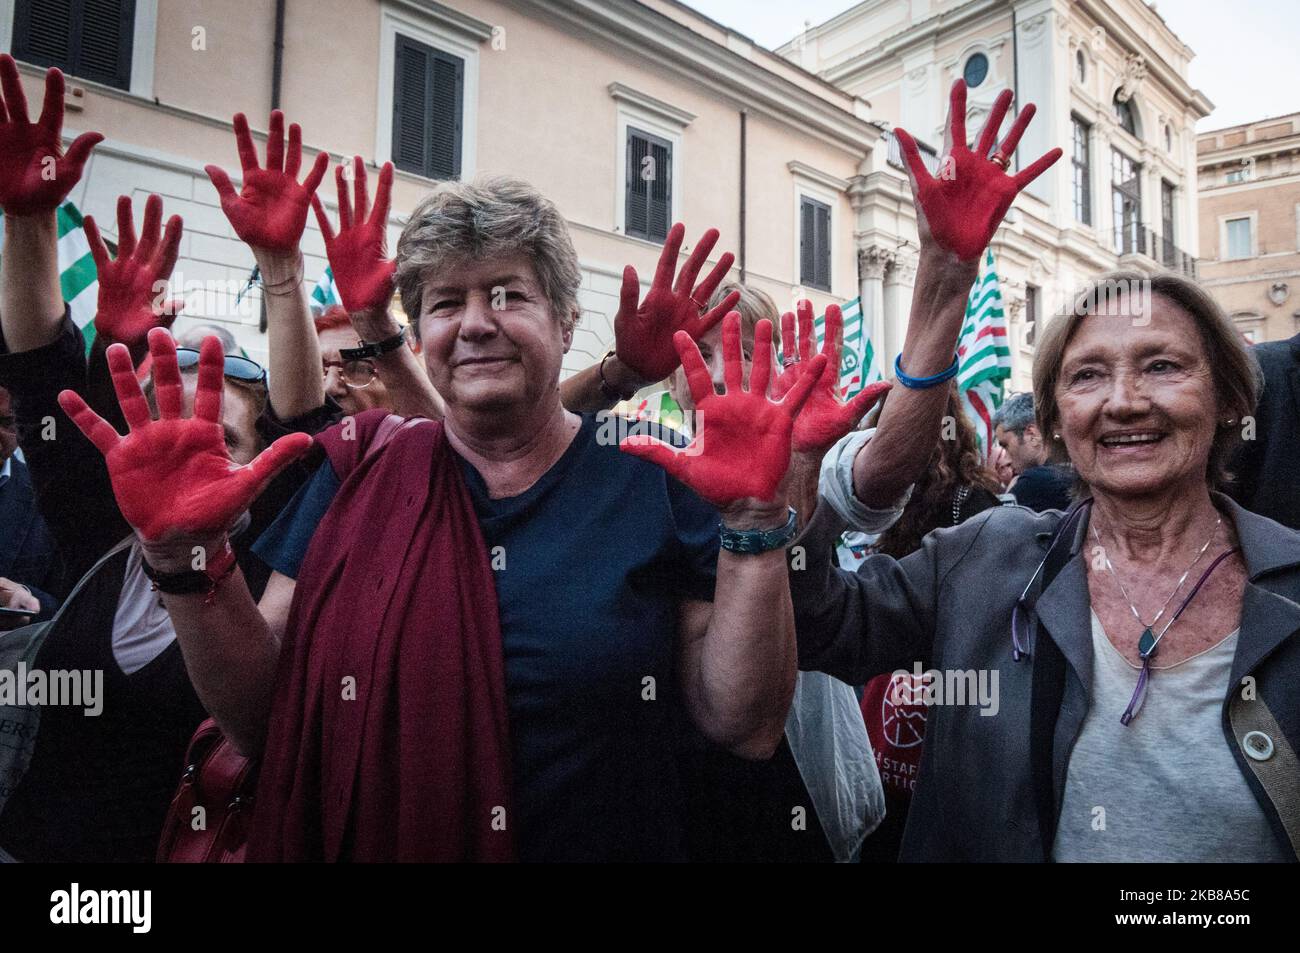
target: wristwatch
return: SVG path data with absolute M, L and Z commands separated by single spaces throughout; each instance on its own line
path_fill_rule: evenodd
M 403 325 L 396 334 L 384 340 L 376 342 L 369 342 L 359 339 L 358 347 L 345 349 L 341 348 L 339 352 L 341 359 L 345 361 L 369 359 L 380 357 L 397 349 L 405 342 L 407 327 Z
M 755 555 L 786 547 L 797 536 L 796 511 L 791 506 L 787 522 L 782 528 L 763 530 L 736 530 L 719 523 L 721 548 L 740 554 Z

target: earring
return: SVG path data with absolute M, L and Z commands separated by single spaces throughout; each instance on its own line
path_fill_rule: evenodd
M 1053 434 L 1053 439 L 1058 441 L 1061 440 L 1061 435 L 1059 432 Z

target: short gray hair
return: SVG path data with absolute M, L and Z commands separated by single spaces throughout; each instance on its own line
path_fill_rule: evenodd
M 396 279 L 402 306 L 418 339 L 424 282 L 434 273 L 468 263 L 523 254 L 531 261 L 552 313 L 566 332 L 572 330 L 578 319 L 577 292 L 581 279 L 577 256 L 564 218 L 556 206 L 530 185 L 515 178 L 499 176 L 469 182 L 449 181 L 441 183 L 414 209 L 398 241 Z
M 178 338 L 178 342 L 181 346 L 201 350 L 202 341 L 209 336 L 216 336 L 220 342 L 225 355 L 240 355 L 240 348 L 233 334 L 226 328 L 213 324 L 201 324 L 193 327 L 182 333 Z
M 1001 427 L 1006 432 L 1013 433 L 1022 439 L 1027 427 L 1036 424 L 1033 393 L 1017 393 L 1006 399 L 992 417 L 993 428 Z

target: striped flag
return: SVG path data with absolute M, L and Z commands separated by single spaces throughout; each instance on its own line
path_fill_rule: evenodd
M 843 319 L 843 345 L 841 351 L 840 381 L 841 397 L 845 402 L 857 395 L 866 386 L 884 379 L 877 366 L 875 349 L 865 326 L 859 297 L 840 306 Z M 814 332 L 816 349 L 819 353 L 825 338 L 825 313 L 814 318 Z M 782 341 L 782 350 L 787 346 L 793 347 L 795 343 Z
M 332 274 L 332 270 L 327 266 L 322 276 L 311 293 L 311 301 L 314 309 L 322 313 L 332 305 L 341 305 L 341 300 Z
M 98 283 L 97 274 L 89 243 L 82 228 L 82 215 L 71 201 L 65 201 L 57 210 L 58 261 L 62 297 L 69 305 L 73 322 L 83 330 L 88 352 L 95 335 L 93 320 L 96 312 Z M 3 230 L 0 228 L 0 255 L 3 255 Z
M 959 341 L 958 352 L 959 368 L 957 380 L 963 403 L 975 426 L 986 458 L 993 445 L 992 416 L 1003 400 L 1004 381 L 1011 376 L 1011 359 L 1001 295 L 992 252 L 989 248 L 980 277 L 972 287 L 968 300 L 965 321 Z

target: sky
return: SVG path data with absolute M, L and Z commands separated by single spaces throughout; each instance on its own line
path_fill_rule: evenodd
M 1300 73 L 1295 66 L 1300 45 L 1300 4 L 1293 0 L 1161 0 L 1155 6 L 1168 25 L 1196 54 L 1190 65 L 1190 81 L 1216 105 L 1212 114 L 1197 125 L 1203 131 L 1300 110 Z M 853 5 L 854 0 L 684 0 L 688 5 L 771 49 L 796 36 L 807 20 L 815 26 Z

